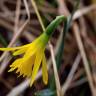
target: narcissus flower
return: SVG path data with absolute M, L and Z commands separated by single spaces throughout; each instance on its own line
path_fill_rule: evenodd
M 30 85 L 31 87 L 34 82 L 37 74 L 40 67 L 40 65 L 42 65 L 41 68 L 42 66 L 43 81 L 46 85 L 48 82 L 48 78 L 47 67 L 45 55 L 44 53 L 47 42 L 48 44 L 49 39 L 52 34 L 54 30 L 58 25 L 60 22 L 64 20 L 64 16 L 58 16 L 46 29 L 46 31 L 31 43 L 29 44 L 27 44 L 23 46 L 11 48 L 0 48 L 1 51 L 12 51 L 14 56 L 23 54 L 23 56 L 21 58 L 17 59 L 10 65 L 10 69 L 9 72 L 11 72 L 15 70 L 16 70 L 16 73 L 19 73 L 19 76 L 23 75 L 23 77 L 26 77 L 31 78 Z
M 19 76 L 23 75 L 25 78 L 25 76 L 33 78 L 32 79 L 30 83 L 30 85 L 32 85 L 35 79 L 37 73 L 41 64 L 42 64 L 42 68 L 43 78 L 44 83 L 47 84 L 48 80 L 47 68 L 45 55 L 44 53 L 45 47 L 47 43 L 49 38 L 46 33 L 43 33 L 42 35 L 31 43 L 20 47 L 8 48 L 0 48 L 0 50 L 5 51 L 5 50 L 8 51 L 6 50 L 11 51 L 16 51 L 12 53 L 14 54 L 13 55 L 17 56 L 16 55 L 24 54 L 24 55 L 23 57 L 16 60 L 10 65 L 11 69 L 8 71 L 10 72 L 16 69 L 16 73 L 18 73 L 19 71 L 20 75 Z

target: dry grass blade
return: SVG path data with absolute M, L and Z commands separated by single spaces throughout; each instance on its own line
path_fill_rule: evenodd
M 80 18 L 82 16 L 87 14 L 88 13 L 96 10 L 96 4 L 89 6 L 78 10 L 76 11 L 73 17 L 73 20 Z
M 0 61 L 0 95 L 3 96 L 16 96 L 20 95 L 29 96 L 30 94 L 33 96 L 33 94 L 37 93 L 39 93 L 35 95 L 41 94 L 40 96 L 45 93 L 52 94 L 57 93 L 58 95 L 67 96 L 96 96 L 96 60 L 96 30 L 95 26 L 96 24 L 95 20 L 96 14 L 96 5 L 95 0 L 80 0 L 80 8 L 76 10 L 72 20 L 73 20 L 69 31 L 66 35 L 66 37 L 64 41 L 64 50 L 62 50 L 62 54 L 63 54 L 61 62 L 59 68 L 58 72 L 57 72 L 55 59 L 58 59 L 53 57 L 59 57 L 59 56 L 57 52 L 59 49 L 61 39 L 62 35 L 62 24 L 56 29 L 52 36 L 51 40 L 51 44 L 49 43 L 45 51 L 46 56 L 47 60 L 47 66 L 49 78 L 49 83 L 53 84 L 51 81 L 52 74 L 55 74 L 55 79 L 53 80 L 57 80 L 53 83 L 57 86 L 54 86 L 55 88 L 47 86 L 43 84 L 41 78 L 42 74 L 42 70 L 40 69 L 37 75 L 35 84 L 30 88 L 29 86 L 30 80 L 30 78 L 24 80 L 24 78 L 20 77 L 21 78 L 17 78 L 15 73 L 9 73 L 7 72 L 9 67 L 7 65 L 12 63 L 15 58 L 17 59 L 19 56 L 14 57 L 8 52 L 4 52 L 2 55 L 0 51 L 1 56 Z M 1 39 L 0 39 L 1 45 L 0 43 L 0 47 L 5 47 L 3 42 L 1 42 L 3 37 L 3 39 L 10 45 L 7 47 L 12 47 L 26 44 L 32 42 L 35 38 L 41 34 L 43 28 L 43 33 L 45 30 L 45 26 L 46 26 L 58 15 L 71 16 L 71 13 L 74 7 L 75 1 L 73 0 L 32 0 L 36 2 L 35 3 L 32 8 L 31 0 L 0 0 L 0 33 L 2 37 Z M 52 88 L 52 92 L 46 91 L 46 89 L 50 89 Z M 38 11 L 41 16 L 37 18 Z M 42 21 L 42 19 L 44 21 L 44 25 Z M 22 56 L 21 54 L 20 57 Z
M 14 30 L 15 35 L 14 33 L 13 38 L 8 46 L 9 47 L 11 47 L 13 45 L 13 41 L 16 40 L 14 38 L 16 33 L 17 35 L 18 25 L 19 18 L 20 10 L 21 0 L 18 0 L 17 2 L 16 13 L 15 23 Z M 5 67 L 5 63 L 2 62 L 0 72 L 0 74 L 2 74 L 4 70 L 7 66 L 7 63 Z M 1 61 L 5 58 L 7 58 L 8 54 L 9 56 L 8 52 L 5 52 L 1 55 L 0 60 Z
M 30 14 L 28 10 L 28 6 L 26 0 L 24 0 L 26 11 L 28 15 L 28 18 L 21 27 L 21 29 L 20 27 L 17 31 L 17 25 L 19 21 L 19 16 L 18 16 L 20 12 L 20 4 L 21 0 L 18 0 L 17 3 L 18 7 L 17 5 L 16 16 L 16 20 L 15 25 L 13 38 L 12 39 L 8 46 L 9 47 L 13 46 L 16 41 L 19 37 L 21 33 L 22 33 L 24 29 L 27 25 L 30 19 Z M 2 61 L 4 57 L 5 57 L 8 52 L 4 52 L 0 58 L 0 61 Z M 0 65 L 3 66 L 3 64 Z M 19 4 L 19 5 L 18 6 L 18 4 Z M 18 19 L 18 20 L 17 21 L 17 19 Z M 6 64 L 6 66 L 7 66 L 7 65 Z M 2 68 L 2 67 L 1 66 L 1 68 Z M 1 72 L 1 74 L 2 74 L 2 73 Z
M 60 83 L 57 71 L 56 62 L 54 56 L 54 54 L 53 49 L 51 43 L 49 46 L 50 50 L 53 63 L 53 67 L 55 79 L 56 84 L 57 96 L 63 96 L 62 93 Z
M 45 28 L 40 15 L 38 9 L 34 0 L 31 0 L 31 2 L 36 13 L 41 26 L 43 30 L 44 32 L 45 30 Z
M 76 37 L 76 42 L 77 40 L 78 47 L 80 51 L 83 62 L 87 76 L 88 80 L 91 90 L 93 96 L 95 96 L 96 92 L 95 94 L 95 88 L 93 82 L 92 75 L 90 70 L 89 65 L 85 51 L 83 45 L 82 40 L 81 42 L 80 32 L 78 28 L 77 24 L 74 24 L 73 28 L 75 37 Z
M 91 75 L 92 75 L 90 71 L 90 69 L 88 64 L 89 64 L 86 57 L 86 54 L 85 54 L 84 48 L 82 43 L 81 38 L 79 33 L 78 25 L 76 23 L 72 27 L 74 32 L 74 35 L 75 35 L 80 52 L 81 53 L 81 57 L 82 57 L 84 65 L 88 77 L 89 84 L 93 95 L 95 95 L 94 87 Z M 82 14 L 84 15 L 85 14 L 91 10 L 95 9 L 96 5 L 93 6 L 91 6 L 91 8 L 88 8 L 86 9 L 84 11 L 82 10 L 82 12 L 80 11 L 77 12 L 80 13 L 79 15 L 76 15 L 77 13 L 76 12 L 73 18 L 76 18 L 83 15 Z M 69 13 L 69 10 L 67 10 L 67 13 Z M 66 5 L 62 5 L 66 7 Z M 83 13 L 81 14 L 81 13 Z M 64 14 L 65 14 L 65 13 Z M 73 20 L 74 20 L 74 19 Z
M 75 63 L 71 65 L 73 65 L 69 74 L 68 75 L 68 76 L 63 86 L 62 87 L 62 94 L 64 95 L 66 92 L 68 88 L 71 84 L 72 80 L 74 76 L 75 71 L 76 73 L 76 69 L 77 69 L 81 58 L 80 54 L 78 54 L 74 62 Z

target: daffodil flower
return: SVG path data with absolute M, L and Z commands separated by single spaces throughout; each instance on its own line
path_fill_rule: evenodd
M 21 76 L 31 78 L 30 82 L 30 86 L 32 86 L 35 80 L 37 74 L 41 64 L 42 68 L 42 73 L 43 77 L 43 81 L 46 85 L 48 82 L 48 76 L 47 69 L 46 58 L 44 53 L 47 42 L 48 44 L 49 39 L 53 32 L 60 22 L 64 20 L 64 16 L 59 16 L 54 20 L 53 20 L 46 29 L 46 31 L 40 35 L 37 39 L 35 39 L 32 43 L 24 45 L 24 46 L 9 48 L 0 48 L 1 51 L 12 51 L 14 56 L 18 55 L 22 55 L 20 54 L 24 55 L 22 57 L 15 60 L 10 66 L 10 70 L 7 72 L 11 72 L 15 70 L 16 70 L 16 73 L 18 73 L 20 77 Z

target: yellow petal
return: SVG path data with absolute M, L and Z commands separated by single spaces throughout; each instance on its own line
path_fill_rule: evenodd
M 16 73 L 20 73 L 19 77 L 18 75 L 19 78 L 22 74 L 25 78 L 25 76 L 30 77 L 32 72 L 32 67 L 34 63 L 34 58 L 36 57 L 32 56 L 34 57 L 30 57 L 25 63 L 23 60 L 25 58 L 21 58 L 14 61 L 10 66 L 11 68 L 8 72 L 14 71 L 16 68 Z
M 20 66 L 22 59 L 21 58 L 16 60 L 9 66 L 11 67 L 9 71 L 7 72 L 11 72 L 20 67 Z
M 20 49 L 14 52 L 13 54 L 14 56 L 19 55 L 25 53 L 28 48 L 26 47 L 21 49 Z
M 12 51 L 16 50 L 27 47 L 31 44 L 26 44 L 28 45 L 24 45 L 19 47 L 15 47 L 11 48 L 13 47 L 7 48 L 0 48 L 0 51 Z
M 46 85 L 48 82 L 48 76 L 47 67 L 45 54 L 43 55 L 42 66 L 42 73 L 43 77 L 43 81 Z
M 32 73 L 32 69 L 34 62 L 35 56 L 30 57 L 28 60 L 25 61 L 27 62 L 23 61 L 22 64 L 19 69 L 20 69 L 20 72 L 25 76 L 30 77 Z M 24 59 L 24 58 L 23 57 L 23 59 Z
M 28 58 L 33 55 L 36 51 L 42 47 L 42 45 L 45 45 L 41 42 L 42 38 L 40 37 L 39 37 L 36 39 L 31 43 L 29 48 L 26 52 L 24 56 L 24 57 Z
M 19 48 L 0 48 L 0 51 L 13 51 Z
M 30 47 L 28 48 L 23 57 L 24 57 L 24 61 L 25 61 L 33 55 L 35 54 L 39 47 L 38 48 L 39 44 L 35 43 L 32 43 Z
M 33 69 L 31 78 L 30 85 L 31 86 L 32 86 L 34 82 L 38 71 L 42 60 L 43 54 L 43 50 L 38 50 L 37 54 L 36 52 L 36 57 Z

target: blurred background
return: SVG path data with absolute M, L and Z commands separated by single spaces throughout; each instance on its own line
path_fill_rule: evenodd
M 53 45 L 53 50 L 56 57 L 56 61 L 59 79 L 60 86 L 61 88 L 61 93 L 64 95 L 60 95 L 60 96 L 96 96 L 96 0 L 80 0 L 80 1 L 79 5 L 74 14 L 73 17 L 70 28 L 69 27 L 68 33 L 67 31 L 65 37 L 62 41 L 63 28 L 63 24 L 60 24 L 53 34 L 51 39 L 50 40 L 52 47 Z M 43 32 L 40 24 L 37 17 L 36 12 L 35 12 L 30 0 L 0 0 L 0 47 L 5 47 L 10 46 L 8 47 L 18 46 L 30 43 L 31 42 Z M 13 57 L 11 53 L 5 52 L 0 52 L 0 96 L 59 96 L 55 94 L 57 90 L 53 72 L 52 61 L 50 50 L 51 49 L 47 46 L 45 53 L 46 54 L 48 69 L 49 76 L 49 80 L 48 85 L 44 85 L 42 81 L 41 74 L 40 72 L 38 73 L 37 78 L 33 86 L 29 88 L 29 79 L 23 78 L 22 76 L 18 78 L 16 73 L 14 72 L 8 73 L 9 67 L 9 66 L 17 57 Z M 76 0 L 34 0 L 37 6 L 45 26 L 46 27 L 55 17 L 59 15 L 63 15 L 67 17 L 71 16 L 73 10 L 75 5 Z M 30 16 L 30 21 L 28 18 L 28 13 L 26 10 L 25 4 L 27 4 L 29 8 Z M 24 1 L 28 2 L 24 4 Z

